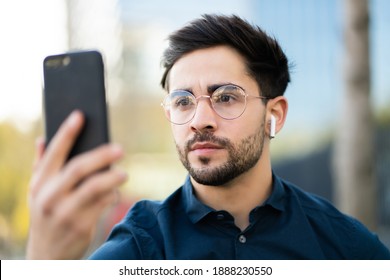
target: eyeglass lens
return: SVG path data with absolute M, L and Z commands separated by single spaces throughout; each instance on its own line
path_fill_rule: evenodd
M 174 124 L 184 124 L 190 121 L 195 115 L 198 102 L 200 98 L 209 98 L 216 113 L 221 117 L 225 119 L 234 119 L 240 117 L 245 110 L 246 106 L 246 94 L 240 87 L 232 85 L 224 85 L 215 90 L 211 96 L 202 96 L 196 97 L 190 92 L 182 90 L 174 91 L 167 95 L 163 103 L 167 118 Z

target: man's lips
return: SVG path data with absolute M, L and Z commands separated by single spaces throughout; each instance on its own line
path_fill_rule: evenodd
M 190 147 L 190 151 L 200 154 L 202 154 L 214 152 L 217 150 L 219 150 L 223 149 L 223 147 L 219 145 L 212 143 L 206 142 L 204 143 L 196 143 Z

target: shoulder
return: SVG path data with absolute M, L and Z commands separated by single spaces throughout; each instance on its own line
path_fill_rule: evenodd
M 179 203 L 180 199 L 181 187 L 164 201 L 142 200 L 136 203 L 128 212 L 121 222 L 114 226 L 106 242 L 96 251 L 91 255 L 90 259 L 164 259 L 164 252 L 158 248 L 161 248 L 161 234 L 159 224 L 163 223 L 161 216 L 168 216 L 165 211 L 170 211 L 176 207 Z
M 359 259 L 386 259 L 390 258 L 389 250 L 381 243 L 376 234 L 372 233 L 368 228 L 355 218 L 343 213 L 327 200 L 318 196 L 304 191 L 298 187 L 284 180 L 281 180 L 289 201 L 302 212 L 319 239 L 325 244 L 333 247 L 348 258 Z
M 343 222 L 351 218 L 344 214 L 340 211 L 329 201 L 324 198 L 314 194 L 305 191 L 300 188 L 294 184 L 278 177 L 276 177 L 278 184 L 282 187 L 284 195 L 285 195 L 286 207 L 295 208 L 302 211 L 309 217 L 319 217 L 323 219 L 328 219 L 334 222 L 338 221 Z M 291 208 L 286 210 L 292 210 Z
M 159 219 L 160 219 L 168 213 L 179 211 L 182 209 L 182 187 L 181 187 L 164 200 L 142 200 L 138 202 L 130 209 L 125 218 L 124 221 L 130 223 L 143 228 L 150 228 L 155 226 Z
M 289 199 L 293 201 L 298 203 L 300 207 L 305 210 L 306 213 L 314 214 L 319 214 L 327 216 L 327 217 L 336 219 L 339 218 L 344 219 L 345 215 L 338 210 L 332 203 L 324 198 L 319 196 L 312 193 L 307 192 L 303 190 L 294 184 L 282 179 L 280 179 L 285 192 Z

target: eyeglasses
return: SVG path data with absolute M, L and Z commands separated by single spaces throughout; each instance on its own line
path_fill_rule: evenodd
M 239 118 L 244 112 L 246 108 L 248 98 L 269 99 L 268 97 L 260 96 L 251 96 L 244 92 L 242 88 L 238 86 L 229 84 L 218 87 L 211 95 L 203 95 L 196 97 L 190 92 L 185 90 L 177 90 L 172 92 L 167 95 L 161 105 L 163 106 L 166 116 L 171 123 L 179 125 L 186 124 L 194 118 L 199 99 L 203 98 L 207 98 L 210 100 L 212 107 L 217 114 L 224 119 L 231 120 Z

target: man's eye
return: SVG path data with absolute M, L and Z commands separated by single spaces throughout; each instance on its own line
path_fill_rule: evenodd
M 224 103 L 226 102 L 233 101 L 234 99 L 234 97 L 228 94 L 223 94 L 219 97 L 219 101 Z
M 223 93 L 213 97 L 214 101 L 214 102 L 219 103 L 229 103 L 233 102 L 237 100 L 236 96 L 233 94 L 227 93 Z
M 188 106 L 192 104 L 191 98 L 187 96 L 188 97 L 183 97 L 177 98 L 175 102 L 174 101 L 175 107 L 181 107 Z

